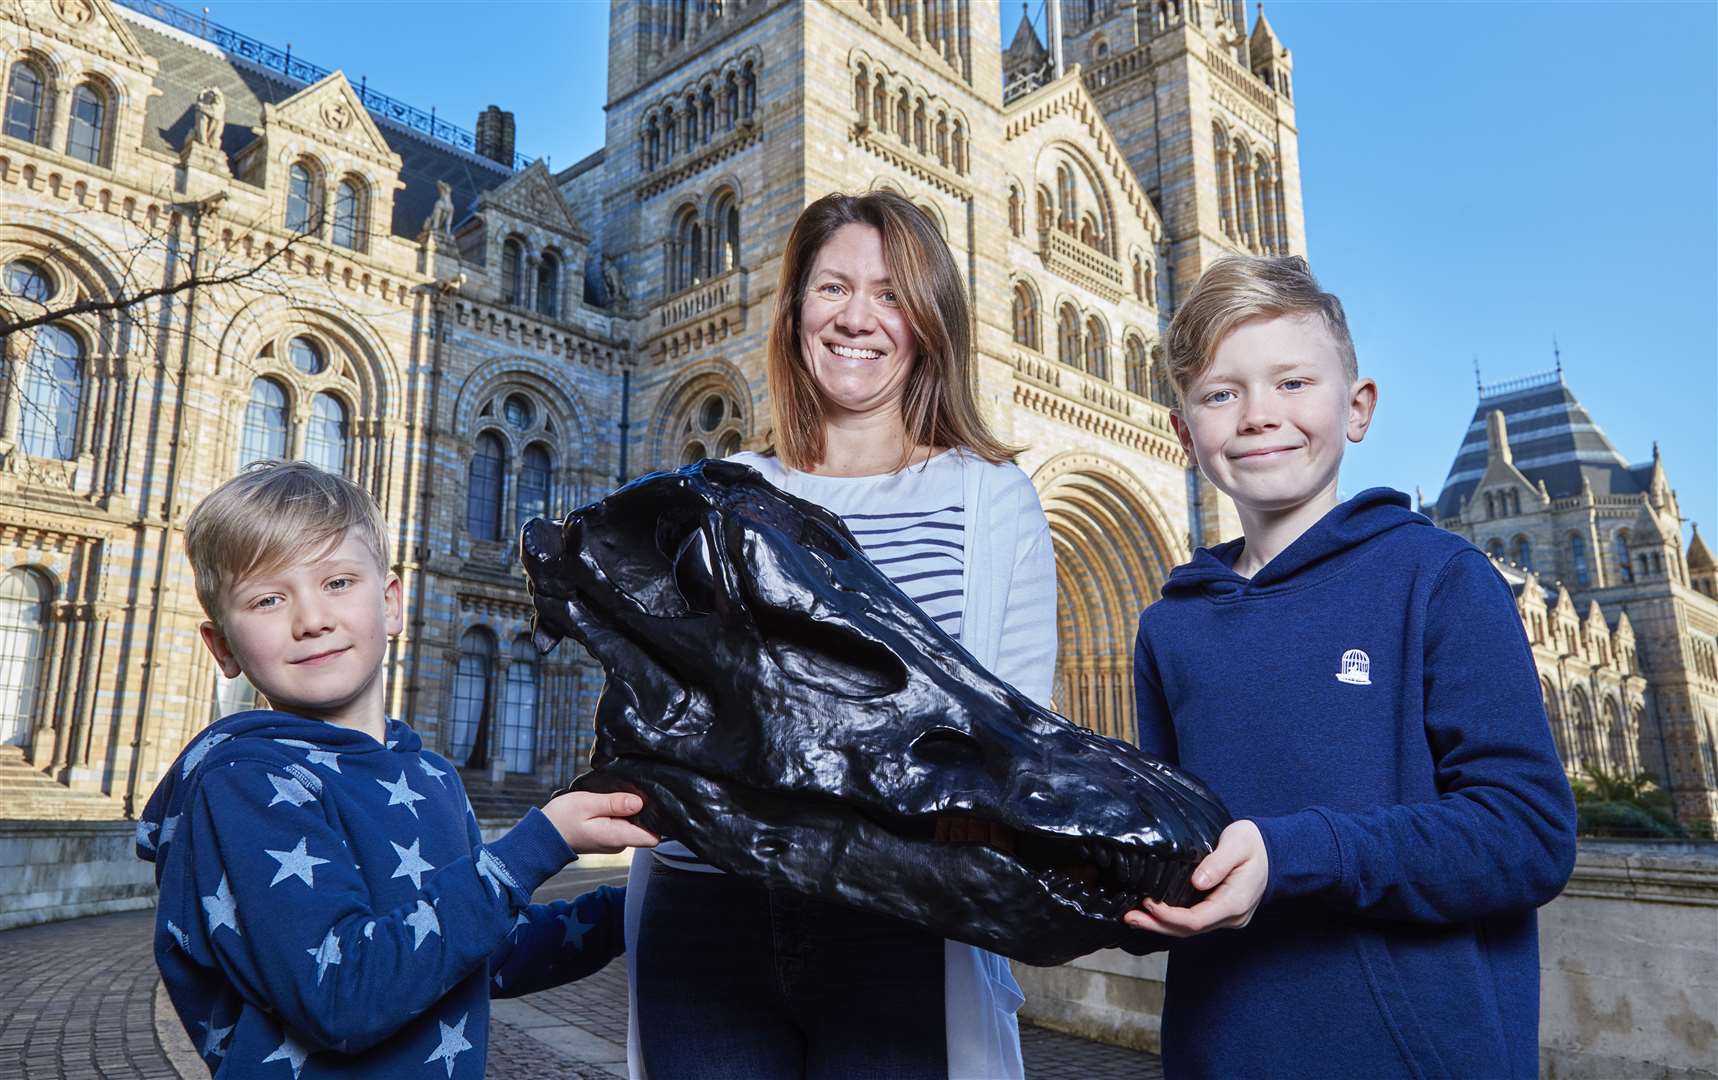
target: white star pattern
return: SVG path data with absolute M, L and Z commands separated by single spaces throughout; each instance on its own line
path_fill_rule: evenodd
M 206 1033 L 200 1054 L 204 1057 L 226 1057 L 226 1043 L 236 1024 L 223 1027 L 215 1027 L 213 1013 L 210 1019 L 199 1023 Z
M 398 739 L 390 739 L 385 742 L 385 749 L 392 750 L 395 748 L 399 741 Z
M 236 903 L 229 889 L 227 876 L 223 874 L 215 894 L 201 897 L 201 903 L 205 910 L 209 924 L 209 934 L 212 941 L 217 930 L 223 926 L 230 928 L 237 934 L 243 935 L 236 923 Z
M 164 819 L 160 827 L 159 844 L 165 845 L 173 840 L 182 815 L 176 814 Z
M 469 1017 L 469 1012 L 454 1027 L 438 1020 L 441 1041 L 429 1057 L 425 1059 L 425 1064 L 441 1059 L 445 1061 L 447 1078 L 452 1078 L 455 1065 L 455 1058 L 464 1051 L 472 1048 L 472 1044 L 464 1037 L 463 1033 Z
M 339 765 L 337 752 L 321 749 L 312 743 L 301 740 L 291 739 L 275 739 L 281 744 L 304 750 L 310 763 L 314 765 L 322 765 L 337 773 L 342 771 Z
M 341 952 L 339 942 L 333 929 L 330 929 L 319 946 L 304 950 L 315 959 L 317 966 L 317 985 L 319 986 L 325 974 L 327 967 L 341 965 Z
M 283 1044 L 262 1060 L 262 1064 L 277 1061 L 286 1061 L 290 1063 L 295 1080 L 299 1075 L 305 1062 L 310 1055 L 310 1050 L 298 1042 L 290 1032 L 283 1031 Z
M 515 922 L 507 935 L 510 939 L 515 938 L 520 928 L 526 926 L 530 926 L 530 919 L 521 911 L 516 917 Z
M 503 884 L 511 888 L 518 888 L 517 883 L 503 863 L 491 854 L 488 848 L 481 848 L 476 861 L 476 872 L 483 878 L 489 882 L 497 899 L 501 895 Z
M 279 851 L 265 849 L 265 853 L 279 862 L 280 866 L 270 884 L 271 888 L 289 877 L 297 877 L 308 886 L 314 888 L 314 866 L 325 864 L 331 861 L 307 854 L 307 837 L 302 837 L 292 851 Z
M 375 781 L 389 791 L 391 796 L 388 805 L 402 804 L 413 814 L 414 818 L 419 817 L 414 805 L 415 801 L 423 801 L 426 797 L 411 789 L 407 781 L 406 774 L 402 771 L 398 779 L 394 783 L 379 779 Z
M 429 934 L 441 934 L 439 920 L 433 907 L 419 898 L 416 910 L 405 918 L 405 923 L 414 930 L 414 952 L 418 949 Z
M 400 865 L 390 878 L 409 876 L 415 888 L 421 888 L 421 877 L 423 872 L 434 870 L 434 865 L 422 859 L 419 853 L 421 839 L 415 839 L 410 848 L 405 848 L 390 840 L 390 844 L 400 859 Z
M 268 778 L 275 790 L 275 795 L 267 805 L 271 807 L 282 802 L 286 802 L 295 807 L 315 800 L 315 796 L 296 778 L 268 774 Z
M 160 827 L 157 823 L 145 820 L 138 820 L 136 827 L 136 843 L 139 847 L 151 850 L 154 848 L 153 834 Z
M 427 775 L 437 779 L 445 788 L 446 784 L 446 771 L 438 769 L 428 763 L 425 759 L 419 758 L 418 763 L 421 770 Z
M 191 747 L 184 755 L 183 759 L 182 777 L 188 777 L 193 770 L 204 760 L 210 750 L 233 736 L 229 733 L 222 732 L 210 735 Z
M 376 925 L 374 921 L 368 921 L 364 927 L 363 932 L 365 939 L 369 940 L 373 939 L 373 933 Z
M 166 929 L 180 948 L 186 952 L 190 952 L 190 943 L 187 933 L 177 926 L 169 919 L 166 923 Z
M 582 949 L 582 940 L 585 935 L 596 924 L 585 924 L 575 911 L 570 910 L 557 917 L 566 926 L 562 945 L 571 944 L 576 948 Z
M 502 973 L 497 973 L 493 978 L 493 983 L 497 989 L 505 989 Z

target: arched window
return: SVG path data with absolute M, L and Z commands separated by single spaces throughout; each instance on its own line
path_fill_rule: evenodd
M 1624 776 L 1634 774 L 1629 751 L 1630 741 L 1622 720 L 1621 713 L 1614 698 L 1606 697 L 1602 704 L 1601 714 L 1603 722 L 1609 768 L 1613 773 Z
M 325 370 L 326 362 L 321 350 L 314 341 L 304 337 L 294 337 L 288 344 L 289 359 L 293 367 L 307 375 L 315 375 Z
M 57 326 L 43 326 L 36 329 L 27 354 L 21 388 L 19 432 L 24 454 L 70 460 L 75 457 L 82 386 L 83 348 L 77 336 Z
M 1220 225 L 1224 233 L 1232 238 L 1235 236 L 1235 216 L 1233 208 L 1233 181 L 1231 173 L 1232 163 L 1227 135 L 1220 125 L 1213 125 L 1214 156 Z
M 523 304 L 524 260 L 524 248 L 522 243 L 513 237 L 503 242 L 501 258 L 501 293 L 504 303 L 519 305 Z
M 1036 349 L 1040 348 L 1039 342 L 1037 301 L 1030 287 L 1024 282 L 1016 282 L 1013 291 L 1013 337 L 1015 342 L 1026 347 Z
M 646 170 L 654 170 L 659 165 L 660 145 L 660 134 L 656 118 L 652 116 L 646 124 L 645 143 Z
M 22 568 L 12 568 L 0 577 L 0 743 L 26 744 L 37 711 L 36 702 L 41 680 L 40 674 L 51 589 L 37 573 Z
M 1058 359 L 1061 363 L 1077 368 L 1081 366 L 1081 347 L 1078 317 L 1071 305 L 1064 304 L 1058 312 Z
M 1494 538 L 1487 542 L 1486 549 L 1488 556 L 1495 561 L 1502 562 L 1506 558 L 1504 542 L 1500 539 Z
M 888 91 L 883 79 L 880 74 L 873 90 L 873 104 L 872 109 L 873 119 L 879 133 L 885 133 L 889 125 Z
M 71 157 L 93 164 L 102 164 L 108 99 L 94 84 L 86 83 L 77 87 L 73 92 L 68 124 L 66 153 Z
M 1556 694 L 1547 680 L 1541 679 L 1542 698 L 1548 722 L 1559 758 L 1567 767 L 1570 759 L 1568 741 L 1557 704 Z
M 38 142 L 41 134 L 46 82 L 42 69 L 31 61 L 21 61 L 14 64 L 8 81 L 5 105 L 4 134 L 31 143 Z
M 954 170 L 963 176 L 969 171 L 968 152 L 968 145 L 963 123 L 957 119 L 953 124 L 951 152 Z
M 1056 171 L 1057 191 L 1057 214 L 1059 227 L 1065 232 L 1073 234 L 1076 228 L 1076 191 L 1071 168 L 1064 164 L 1058 166 Z
M 1532 571 L 1531 543 L 1525 535 L 1519 535 L 1514 540 L 1513 551 L 1514 563 L 1525 570 Z
M 747 61 L 742 71 L 742 113 L 745 118 L 750 119 L 756 110 L 757 85 L 757 78 L 754 66 L 751 61 Z
M 1583 689 L 1578 686 L 1573 689 L 1571 696 L 1571 709 L 1575 732 L 1576 749 L 1582 769 L 1589 772 L 1594 766 L 1599 764 L 1598 745 L 1593 713 L 1587 696 Z
M 677 118 L 672 108 L 668 106 L 663 112 L 664 160 L 672 160 L 677 153 L 678 131 L 678 125 Z
M 939 163 L 945 167 L 949 165 L 949 127 L 946 114 L 939 112 L 935 128 L 934 148 Z
M 740 214 L 732 192 L 723 192 L 716 201 L 712 221 L 715 234 L 711 254 L 710 275 L 718 275 L 733 269 L 739 265 Z
M 30 260 L 16 260 L 6 265 L 4 282 L 6 291 L 26 301 L 37 304 L 45 304 L 54 291 L 53 281 L 43 266 Z
M 854 110 L 858 114 L 861 125 L 868 121 L 870 105 L 870 86 L 867 68 L 861 63 L 855 76 L 854 83 Z
M 268 378 L 259 378 L 254 381 L 245 414 L 241 441 L 240 468 L 257 460 L 280 460 L 285 458 L 287 451 L 287 397 L 285 389 L 277 382 Z
M 519 637 L 512 645 L 505 683 L 502 728 L 502 748 L 505 771 L 512 773 L 533 773 L 538 701 L 540 696 L 539 654 L 529 637 Z
M 561 262 L 553 252 L 544 252 L 539 262 L 537 273 L 536 309 L 538 313 L 550 318 L 560 318 L 560 300 Z
M 1108 354 L 1107 335 L 1102 324 L 1094 315 L 1087 321 L 1085 340 L 1085 371 L 1101 379 L 1108 379 Z
M 518 529 L 533 518 L 548 516 L 551 499 L 552 477 L 552 459 L 547 449 L 541 443 L 533 443 L 526 448 L 521 457 L 521 469 L 516 490 L 516 521 Z
M 1147 392 L 1148 357 L 1143 341 L 1136 337 L 1130 336 L 1125 340 L 1125 378 L 1127 391 L 1144 396 Z
M 306 459 L 326 471 L 339 475 L 345 475 L 347 462 L 348 432 L 347 410 L 340 400 L 328 393 L 319 393 L 313 397 L 311 415 L 305 438 Z
M 677 219 L 674 237 L 674 256 L 671 269 L 670 291 L 678 291 L 699 283 L 703 278 L 704 254 L 704 237 L 703 228 L 694 209 L 687 206 Z
M 364 201 L 360 184 L 353 179 L 343 179 L 337 187 L 332 228 L 332 241 L 335 245 L 352 250 L 361 250 L 364 230 Z
M 1152 401 L 1166 407 L 1173 408 L 1175 403 L 1175 389 L 1160 346 L 1152 348 L 1149 383 L 1150 392 L 1149 396 Z
M 716 106 L 714 93 L 707 86 L 703 91 L 699 102 L 702 142 L 708 145 L 714 134 L 716 119 Z
M 466 630 L 460 641 L 448 735 L 449 756 L 455 763 L 478 768 L 484 765 L 487 721 L 490 710 L 490 692 L 496 655 L 495 641 L 488 631 L 480 628 Z
M 1011 184 L 1009 190 L 1008 214 L 1009 226 L 1011 234 L 1017 237 L 1024 236 L 1024 207 L 1019 187 Z
M 468 471 L 467 529 L 474 539 L 491 541 L 500 539 L 503 476 L 505 469 L 505 450 L 499 437 L 489 431 L 478 436 Z
M 732 131 L 736 126 L 739 116 L 740 93 L 738 81 L 735 75 L 731 73 L 726 78 L 724 100 L 724 117 L 726 129 Z
M 292 165 L 289 171 L 285 226 L 288 230 L 300 233 L 316 232 L 320 225 L 321 195 L 315 172 L 305 163 L 297 162 Z
M 1618 583 L 1632 583 L 1635 578 L 1630 556 L 1630 537 L 1628 529 L 1618 529 L 1614 536 L 1614 547 L 1616 566 L 1619 576 Z
M 1037 214 L 1036 227 L 1041 232 L 1052 228 L 1054 224 L 1053 203 L 1047 187 L 1040 185 L 1036 189 L 1036 208 Z
M 743 418 L 741 406 L 730 396 L 720 391 L 710 391 L 700 395 L 686 411 L 675 430 L 679 441 L 680 451 L 676 466 L 692 464 L 710 457 L 727 457 L 741 450 L 743 442 Z

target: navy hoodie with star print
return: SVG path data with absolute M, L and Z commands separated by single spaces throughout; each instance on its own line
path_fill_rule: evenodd
M 1535 909 L 1557 895 L 1573 870 L 1575 807 L 1543 710 L 1536 670 L 1510 588 L 1481 551 L 1410 510 L 1405 494 L 1376 487 L 1334 508 L 1249 580 L 1233 572 L 1244 539 L 1202 550 L 1175 571 L 1140 620 L 1135 657 L 1140 746 L 1201 776 L 1237 816 L 1257 823 L 1267 850 L 1268 879 L 1261 905 L 1243 930 L 1218 930 L 1171 944 L 1161 1031 L 1165 1074 L 1171 1077 L 1502 1077 L 1537 1080 L 1539 976 Z
M 364 733 L 278 711 L 236 713 L 198 733 L 157 788 L 138 824 L 137 854 L 154 862 L 160 892 L 154 950 L 167 992 L 201 1056 L 215 1076 L 297 1079 L 345 1077 L 479 1080 L 484 1075 L 490 998 L 527 993 L 594 973 L 623 951 L 623 890 L 603 888 L 563 903 L 530 904 L 533 890 L 575 857 L 547 817 L 534 808 L 505 836 L 484 844 L 456 770 L 400 721 L 387 721 L 385 746 Z

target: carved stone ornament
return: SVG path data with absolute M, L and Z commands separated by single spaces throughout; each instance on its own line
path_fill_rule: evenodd
M 334 131 L 344 131 L 352 124 L 354 117 L 351 107 L 342 99 L 336 98 L 324 103 L 320 111 L 324 123 Z
M 192 130 L 192 141 L 197 144 L 216 148 L 220 146 L 225 123 L 225 106 L 224 95 L 218 87 L 211 86 L 203 89 L 199 94 L 195 104 L 195 120 Z
M 523 530 L 520 552 L 535 606 L 535 641 L 542 652 L 573 636 L 604 666 L 608 679 L 597 710 L 593 767 L 571 785 L 579 790 L 640 792 L 647 801 L 639 821 L 731 873 L 893 916 L 1028 963 L 1047 966 L 1140 937 L 1119 919 L 1146 895 L 1183 905 L 1197 898 L 1189 877 L 1230 819 L 1220 802 L 1195 779 L 1129 745 L 1072 725 L 989 674 L 868 561 L 838 516 L 773 488 L 753 468 L 708 460 L 672 473 L 649 474 L 557 523 L 535 518 Z
M 93 18 L 94 10 L 88 0 L 54 0 L 53 8 L 55 12 L 62 21 L 75 26 L 81 26 L 89 22 Z

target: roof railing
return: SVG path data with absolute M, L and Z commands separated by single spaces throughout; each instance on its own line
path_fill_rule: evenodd
M 1483 400 L 1545 386 L 1557 385 L 1563 382 L 1561 370 L 1559 369 L 1493 384 L 1479 386 L 1479 398 Z
M 282 50 L 210 20 L 206 14 L 195 13 L 162 0 L 115 0 L 121 5 L 214 45 L 222 51 L 283 75 L 290 80 L 306 84 L 320 81 L 334 72 L 292 55 L 290 47 Z M 395 124 L 479 156 L 475 134 L 437 117 L 433 108 L 428 113 L 368 87 L 366 79 L 355 88 L 362 103 L 368 111 Z M 523 154 L 515 154 L 511 168 L 520 171 L 530 165 L 533 159 Z

